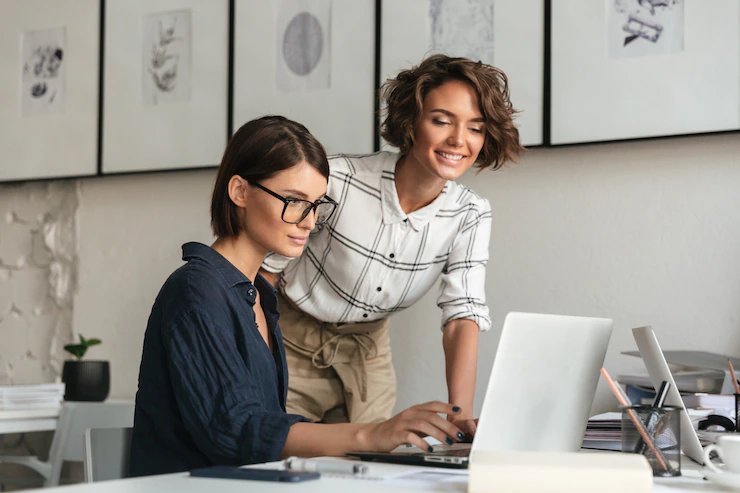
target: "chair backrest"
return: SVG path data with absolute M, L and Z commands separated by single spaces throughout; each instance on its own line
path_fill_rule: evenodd
M 63 461 L 84 461 L 84 454 L 83 441 L 85 430 L 91 428 L 105 428 L 128 427 L 133 425 L 135 405 L 133 401 L 81 402 L 72 402 L 68 401 L 63 403 L 57 428 L 54 435 L 49 454 L 49 462 L 52 467 L 50 485 L 57 485 Z
M 124 428 L 105 428 L 89 429 L 85 431 L 84 438 L 85 459 L 84 463 L 85 479 L 88 483 L 129 477 L 129 456 L 131 441 L 132 427 Z
M 105 402 L 65 402 L 65 406 L 71 408 L 72 416 L 67 434 L 61 452 L 63 461 L 76 461 L 80 462 L 84 460 L 83 437 L 85 430 L 93 428 L 117 428 L 133 426 L 135 403 L 131 401 L 109 401 Z

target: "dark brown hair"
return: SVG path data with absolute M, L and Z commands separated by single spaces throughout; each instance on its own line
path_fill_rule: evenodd
M 510 103 L 507 77 L 501 69 L 465 58 L 454 58 L 444 55 L 434 55 L 423 60 L 421 64 L 399 73 L 395 78 L 387 80 L 381 88 L 381 101 L 387 112 L 381 127 L 381 136 L 390 144 L 399 148 L 402 155 L 408 154 L 414 144 L 415 125 L 421 115 L 424 99 L 430 91 L 451 80 L 458 80 L 469 84 L 476 90 L 480 103 L 480 110 L 484 118 L 486 131 L 485 142 L 476 162 L 476 167 L 482 169 L 487 168 L 498 169 L 508 161 L 516 161 L 518 156 L 524 149 L 520 143 L 519 132 L 513 121 L 517 112 Z
M 325 150 L 318 140 L 309 133 L 305 126 L 280 116 L 266 116 L 246 123 L 232 136 L 227 145 L 217 175 L 211 200 L 211 224 L 214 235 L 218 237 L 236 237 L 241 231 L 236 205 L 231 201 L 228 192 L 228 183 L 235 174 L 253 184 L 269 178 L 304 161 L 314 167 L 328 180 L 329 166 Z

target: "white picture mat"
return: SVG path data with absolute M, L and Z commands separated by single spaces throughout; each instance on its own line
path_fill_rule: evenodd
M 331 10 L 332 0 L 279 0 L 278 5 L 276 36 L 276 85 L 281 92 L 293 92 L 331 88 Z M 284 50 L 284 44 L 291 34 L 299 39 L 288 40 L 289 54 L 293 68 L 291 69 Z M 300 46 L 296 51 L 296 44 Z M 296 68 L 299 73 L 295 73 Z
M 0 18 L 0 181 L 93 175 L 97 173 L 99 47 L 100 0 L 3 0 Z M 24 31 L 66 27 L 66 46 L 64 57 L 66 76 L 66 100 L 63 113 L 21 117 L 20 103 L 21 67 L 21 44 Z
M 275 82 L 277 10 L 276 3 L 262 0 L 236 0 L 235 17 L 233 132 L 247 121 L 266 115 L 282 115 L 303 124 L 326 148 L 329 153 L 364 153 L 373 151 L 374 127 L 374 110 L 375 0 L 333 0 L 331 16 L 331 87 L 327 90 L 310 90 L 292 93 L 280 92 Z
M 740 3 L 736 0 L 712 0 L 711 4 L 694 0 L 685 0 L 685 44 L 683 53 L 624 59 L 609 59 L 607 48 L 607 10 L 614 0 L 560 0 L 552 4 L 551 125 L 551 143 L 556 144 L 612 140 L 740 129 Z
M 227 0 L 210 1 L 188 0 L 106 0 L 103 129 L 103 173 L 200 167 L 219 164 L 227 140 L 228 48 L 229 5 Z M 192 56 L 191 98 L 186 102 L 163 102 L 155 106 L 145 106 L 142 102 L 142 19 L 147 13 L 191 10 Z
M 508 77 L 512 104 L 521 111 L 516 120 L 523 145 L 541 145 L 543 140 L 544 23 L 544 2 L 540 0 L 499 0 L 494 3 L 494 65 L 503 70 Z M 382 0 L 381 49 L 381 83 L 401 70 L 417 65 L 428 55 L 432 53 L 427 44 L 429 37 L 429 0 Z

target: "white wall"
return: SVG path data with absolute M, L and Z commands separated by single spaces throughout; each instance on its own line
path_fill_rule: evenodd
M 740 356 L 740 192 L 740 135 L 724 135 L 528 151 L 521 163 L 501 171 L 467 175 L 463 180 L 493 204 L 493 227 L 487 289 L 494 322 L 492 331 L 481 336 L 477 402 L 479 408 L 504 315 L 511 310 L 535 311 L 613 317 L 616 323 L 606 363 L 612 374 L 640 369 L 640 361 L 618 354 L 634 347 L 629 328 L 651 323 L 665 348 L 697 348 Z M 180 264 L 180 244 L 190 240 L 210 242 L 208 201 L 215 174 L 214 170 L 87 179 L 80 182 L 77 251 L 78 288 L 74 298 L 73 331 L 103 339 L 103 345 L 91 349 L 90 358 L 109 358 L 112 365 L 112 397 L 134 396 L 143 335 L 152 302 L 167 275 Z M 434 308 L 435 293 L 430 293 L 419 305 L 394 317 L 392 334 L 399 385 L 399 407 L 434 398 L 446 398 L 438 309 Z M 20 188 L 2 187 L 2 196 L 36 194 L 37 184 Z M 594 410 L 616 405 L 602 384 Z M 19 212 L 36 210 L 34 205 L 12 206 Z M 0 353 L 7 360 L 21 356 L 7 353 L 7 345 Z
M 0 384 L 23 384 L 54 380 L 55 376 L 60 375 L 64 356 L 62 348 L 72 337 L 73 302 L 77 271 L 77 241 L 76 218 L 79 200 L 79 189 L 73 180 L 19 185 L 7 185 L 0 187 L 0 290 Z

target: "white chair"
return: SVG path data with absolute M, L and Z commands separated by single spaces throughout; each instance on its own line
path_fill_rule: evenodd
M 92 428 L 103 428 L 126 427 L 133 425 L 134 407 L 134 402 L 111 401 L 109 402 L 65 402 L 60 410 L 59 421 L 51 444 L 48 461 L 42 461 L 32 456 L 0 456 L 0 463 L 6 463 L 23 465 L 38 472 L 44 479 L 44 486 L 55 486 L 59 485 L 62 463 L 66 461 L 84 462 L 84 453 L 83 442 L 85 430 Z
M 125 478 L 129 477 L 129 456 L 131 443 L 132 427 L 124 428 L 105 428 L 89 429 L 85 431 L 84 438 L 85 459 L 84 463 L 85 479 L 88 483 Z

